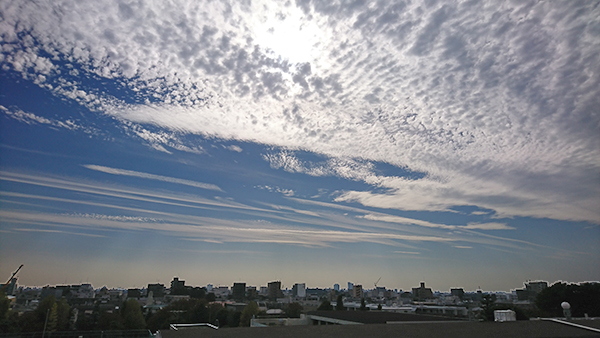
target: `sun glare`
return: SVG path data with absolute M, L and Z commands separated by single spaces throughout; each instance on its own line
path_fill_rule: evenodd
M 270 11 L 255 22 L 254 27 L 254 36 L 255 40 L 259 46 L 276 57 L 280 57 L 294 63 L 312 62 L 318 56 L 321 47 L 320 43 L 322 35 L 318 26 L 314 21 L 308 20 L 306 16 L 297 8 L 289 9 L 285 12 Z

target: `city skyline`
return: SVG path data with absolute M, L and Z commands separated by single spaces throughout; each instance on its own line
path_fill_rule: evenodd
M 232 296 L 235 292 L 234 291 L 236 284 L 244 285 L 244 291 L 253 288 L 258 291 L 256 288 L 263 288 L 267 289 L 272 282 L 281 283 L 280 289 L 291 293 L 296 285 L 302 285 L 307 290 L 333 290 L 341 292 L 351 292 L 352 287 L 335 289 L 340 283 L 335 283 L 329 286 L 320 286 L 308 285 L 303 282 L 293 282 L 290 284 L 285 284 L 279 280 L 270 280 L 257 284 L 247 283 L 244 281 L 234 281 L 228 284 L 216 284 L 210 283 L 202 285 L 194 284 L 188 284 L 188 280 L 182 279 L 178 276 L 174 276 L 171 281 L 163 282 L 158 280 L 153 283 L 147 283 L 140 286 L 136 285 L 132 286 L 121 286 L 95 285 L 89 281 L 76 283 L 42 284 L 44 285 L 20 285 L 17 281 L 14 290 L 21 288 L 38 288 L 68 286 L 91 285 L 95 291 L 103 288 L 124 290 L 131 289 L 135 289 L 139 290 L 146 289 L 150 286 L 162 285 L 167 290 L 172 289 L 172 283 L 176 281 L 187 288 L 204 288 L 208 294 L 219 288 L 227 288 Z M 433 288 L 426 281 L 421 281 L 409 287 L 388 287 L 384 285 L 374 285 L 370 288 L 367 284 L 347 282 L 348 284 L 359 285 L 363 290 L 368 291 L 376 290 L 378 288 L 401 292 L 413 292 L 415 288 L 424 287 L 431 289 L 433 293 L 448 294 L 454 289 L 459 289 L 467 293 L 487 292 L 494 293 L 513 293 L 519 290 L 523 290 L 525 286 L 531 283 L 545 283 L 546 286 L 551 286 L 557 283 L 572 284 L 580 285 L 590 283 L 600 283 L 600 281 L 581 281 L 577 282 L 571 281 L 559 280 L 552 282 L 541 280 L 525 280 L 520 287 L 515 287 L 505 290 L 489 290 L 484 287 L 479 286 L 475 289 L 471 290 L 465 288 L 461 286 L 453 286 L 446 290 Z
M 66 1 L 0 1 L 0 231 L 0 275 L 7 277 L 22 263 L 19 282 L 24 285 L 74 283 L 88 280 L 95 285 L 141 285 L 179 276 L 195 285 L 245 282 L 256 285 L 265 278 L 322 287 L 352 281 L 367 288 L 377 280 L 391 288 L 408 288 L 424 281 L 434 289 L 509 290 L 528 280 L 600 281 L 600 121 L 600 5 L 591 1 L 502 3 L 490 2 L 342 2 L 200 2 L 183 0 L 159 2 Z

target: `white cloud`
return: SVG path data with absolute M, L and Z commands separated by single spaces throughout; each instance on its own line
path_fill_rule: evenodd
M 234 151 L 239 153 L 243 151 L 244 150 L 240 147 L 236 145 L 232 145 L 227 147 L 225 147 L 229 150 Z
M 468 229 L 489 230 L 512 230 L 516 228 L 505 225 L 507 224 L 502 223 L 470 223 L 466 226 L 464 226 L 460 228 Z
M 108 167 L 97 165 L 87 164 L 82 166 L 84 167 L 93 170 L 115 175 L 119 175 L 149 179 L 178 184 L 186 185 L 198 188 L 218 191 L 222 191 L 217 185 L 204 183 L 188 180 L 165 176 L 152 174 L 141 172 Z
M 163 130 L 152 134 L 140 133 L 156 149 L 169 152 L 169 141 L 183 149 L 202 151 L 168 135 L 196 134 L 310 151 L 330 157 L 333 163 L 306 167 L 280 154 L 268 159 L 271 164 L 285 170 L 313 175 L 335 175 L 389 188 L 389 192 L 349 191 L 338 199 L 377 207 L 413 210 L 446 210 L 453 205 L 475 205 L 496 211 L 501 216 L 527 216 L 600 222 L 599 201 L 600 144 L 597 137 L 598 127 L 600 43 L 598 35 L 600 8 L 588 1 L 504 3 L 481 2 L 475 3 L 406 4 L 397 2 L 370 4 L 328 3 L 305 1 L 287 5 L 268 2 L 174 2 L 116 4 L 110 1 L 63 1 L 43 2 L 12 1 L 1 3 L 2 63 L 60 95 L 119 119 L 125 124 L 148 125 Z M 93 74 L 103 79 L 119 80 L 137 94 L 133 99 L 86 81 L 86 86 L 67 79 L 61 61 L 76 66 L 80 77 Z M 428 174 L 426 179 L 409 182 L 393 177 L 372 176 L 369 166 L 374 160 Z M 297 45 L 309 52 L 294 56 L 278 42 L 286 30 L 295 33 Z
M 465 226 L 455 225 L 449 225 L 436 223 L 415 219 L 403 217 L 384 214 L 365 214 L 367 215 L 357 217 L 372 220 L 392 223 L 418 225 L 431 228 L 450 229 L 460 229 L 483 230 L 511 230 L 516 228 L 510 227 L 503 223 L 470 223 Z
M 413 255 L 420 255 L 420 253 L 419 252 L 403 251 L 394 251 L 394 253 L 404 254 Z

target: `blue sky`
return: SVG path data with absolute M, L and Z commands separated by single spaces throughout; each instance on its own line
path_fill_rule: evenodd
M 598 1 L 540 2 L 320 2 L 181 1 L 150 3 L 139 1 L 0 1 L 0 270 L 6 277 L 22 263 L 19 283 L 26 285 L 90 282 L 96 286 L 141 286 L 179 276 L 192 285 L 231 285 L 235 280 L 258 286 L 280 279 L 286 287 L 302 281 L 310 287 L 329 287 L 349 281 L 369 287 L 381 276 L 380 286 L 407 289 L 423 281 L 438 291 L 460 286 L 467 289 L 510 290 L 531 279 L 578 281 L 600 280 L 600 74 L 600 9 Z

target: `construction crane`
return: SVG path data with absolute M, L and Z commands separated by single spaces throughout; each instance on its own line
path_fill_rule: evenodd
M 7 288 L 10 283 L 14 277 L 20 270 L 24 265 L 22 263 L 19 267 L 12 275 L 7 281 L 0 289 L 0 292 L 3 292 L 5 288 Z
M 377 289 L 377 285 L 381 279 L 383 277 L 379 277 L 379 278 L 374 284 L 375 289 Z

